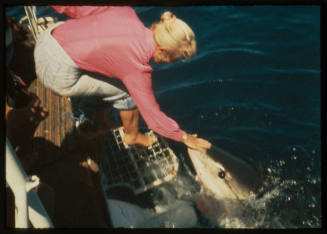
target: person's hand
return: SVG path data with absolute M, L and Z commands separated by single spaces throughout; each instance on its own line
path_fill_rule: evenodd
M 200 138 L 197 137 L 197 134 L 187 134 L 185 131 L 182 140 L 182 142 L 188 147 L 193 149 L 198 150 L 202 152 L 206 152 L 207 150 L 211 148 L 211 143 L 208 141 L 204 139 Z

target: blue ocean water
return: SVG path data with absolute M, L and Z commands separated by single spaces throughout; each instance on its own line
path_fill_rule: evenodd
M 147 27 L 157 20 L 164 11 L 169 10 L 189 24 L 196 34 L 197 46 L 197 54 L 192 60 L 163 65 L 150 64 L 154 67 L 153 78 L 153 88 L 161 108 L 166 114 L 176 120 L 184 130 L 198 135 L 225 149 L 253 160 L 267 175 L 268 179 L 265 197 L 254 205 L 264 205 L 264 215 L 245 227 L 258 228 L 297 228 L 322 227 L 321 202 L 321 155 L 320 52 L 320 7 L 308 6 L 208 6 L 166 7 L 134 7 L 137 13 Z M 38 7 L 38 16 L 50 15 L 60 19 L 66 19 L 47 7 Z M 19 18 L 25 15 L 22 7 L 7 8 L 7 14 Z M 190 199 L 191 195 L 187 186 L 176 192 L 184 199 Z M 186 155 L 181 155 L 182 162 Z

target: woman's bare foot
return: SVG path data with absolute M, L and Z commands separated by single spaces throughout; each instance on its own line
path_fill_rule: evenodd
M 139 132 L 139 113 L 137 108 L 129 110 L 120 110 L 120 115 L 122 123 L 124 129 L 124 133 L 123 142 L 128 145 L 135 145 L 143 147 L 148 147 L 150 146 L 157 141 L 157 137 L 153 135 L 145 135 Z
M 157 137 L 153 135 L 145 135 L 139 132 L 136 135 L 128 134 L 125 133 L 124 137 L 123 138 L 123 142 L 128 145 L 135 145 L 143 147 L 148 147 L 155 143 L 157 141 Z

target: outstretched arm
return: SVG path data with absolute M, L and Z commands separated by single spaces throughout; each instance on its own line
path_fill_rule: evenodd
M 205 151 L 211 147 L 211 143 L 204 139 L 196 137 L 196 135 L 188 134 L 181 130 L 178 124 L 172 119 L 167 116 L 161 111 L 153 93 L 151 85 L 151 73 L 142 73 L 138 74 L 134 74 L 130 77 L 126 77 L 123 80 L 124 85 L 125 85 L 137 106 L 144 120 L 150 129 L 163 136 L 176 141 L 183 142 L 187 146 L 196 150 Z

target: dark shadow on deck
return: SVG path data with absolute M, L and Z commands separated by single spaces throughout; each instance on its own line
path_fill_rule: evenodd
M 40 197 L 56 228 L 101 228 L 110 227 L 110 222 L 100 181 L 98 166 L 104 138 L 103 133 L 90 139 L 85 138 L 98 128 L 86 122 L 79 127 L 80 131 L 75 130 L 73 117 L 74 109 L 68 99 L 57 95 L 44 87 L 36 78 L 33 53 L 34 44 L 30 42 L 31 35 L 23 26 L 12 21 L 15 35 L 15 48 L 12 60 L 8 68 L 21 77 L 26 84 L 29 92 L 34 93 L 41 101 L 41 106 L 48 108 L 49 115 L 32 127 L 27 127 L 31 123 L 22 119 L 24 111 L 17 114 L 8 114 L 7 125 L 7 130 L 23 120 L 24 127 L 19 128 L 11 137 L 11 141 L 15 142 L 15 147 L 17 155 L 20 159 L 28 175 L 37 175 L 40 179 L 41 183 L 37 188 Z M 7 227 L 13 227 L 13 196 L 7 189 Z

